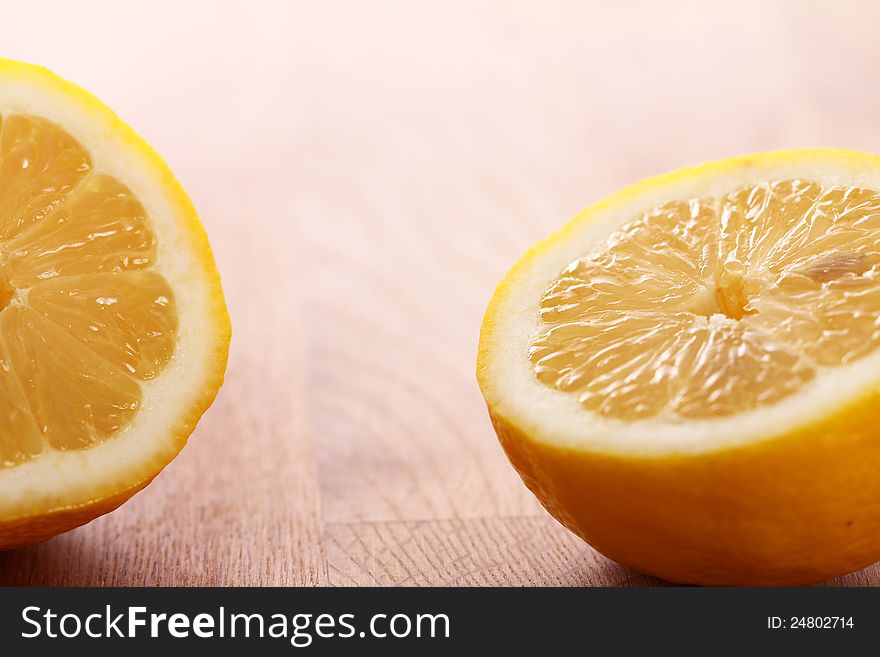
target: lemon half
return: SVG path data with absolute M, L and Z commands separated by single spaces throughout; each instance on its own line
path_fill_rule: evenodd
M 81 524 L 118 506 L 146 484 L 177 454 L 223 383 L 231 327 L 209 243 L 191 202 L 161 158 L 109 109 L 85 92 L 42 68 L 0 59 L 0 549 L 29 544 Z
M 880 156 L 820 148 L 750 155 L 687 168 L 633 185 L 592 206 L 528 252 L 506 275 L 490 302 L 481 331 L 477 375 L 495 430 L 512 464 L 549 512 L 606 556 L 647 573 L 676 582 L 704 584 L 801 584 L 832 578 L 880 560 Z

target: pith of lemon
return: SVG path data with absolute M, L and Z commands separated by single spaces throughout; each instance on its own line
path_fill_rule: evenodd
M 524 482 L 551 514 L 608 558 L 676 583 L 778 585 L 817 582 L 867 566 L 880 556 L 880 157 L 846 150 L 820 149 L 754 154 L 684 169 L 635 184 L 592 206 L 526 253 L 504 278 L 490 302 L 481 330 L 477 374 L 499 440 Z
M 218 275 L 206 236 L 190 200 L 162 159 L 106 106 L 86 92 L 39 67 L 0 59 L 0 549 L 27 545 L 72 528 L 114 509 L 143 487 L 179 452 L 223 382 L 231 328 Z

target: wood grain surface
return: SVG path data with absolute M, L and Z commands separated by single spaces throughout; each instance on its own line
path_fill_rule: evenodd
M 192 195 L 211 237 L 232 315 L 234 334 L 226 384 L 181 455 L 144 492 L 110 516 L 32 548 L 0 553 L 0 585 L 654 585 L 660 582 L 610 562 L 548 518 L 521 483 L 496 443 L 473 376 L 478 329 L 487 299 L 508 266 L 529 246 L 584 206 L 636 179 L 690 163 L 757 150 L 827 145 L 880 152 L 877 11 L 871 2 L 501 2 L 157 2 L 0 3 L 2 54 L 46 65 L 99 95 L 159 149 Z M 830 584 L 877 585 L 880 572 L 875 566 Z

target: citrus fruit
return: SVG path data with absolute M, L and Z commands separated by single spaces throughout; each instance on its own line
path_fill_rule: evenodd
M 228 315 L 209 244 L 191 202 L 161 158 L 109 109 L 85 92 L 42 68 L 0 59 L 0 549 L 26 545 L 80 525 L 115 508 L 148 483 L 178 453 L 222 384 L 230 334 Z
M 695 584 L 780 585 L 815 582 L 856 570 L 880 558 L 880 156 L 821 148 L 750 155 L 688 168 L 632 185 L 588 209 L 525 254 L 500 283 L 487 309 L 480 337 L 477 376 L 500 442 L 524 482 L 552 515 L 611 559 L 670 581 Z

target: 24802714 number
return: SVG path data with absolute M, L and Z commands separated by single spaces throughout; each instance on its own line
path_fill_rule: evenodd
M 853 621 L 853 617 L 835 616 L 806 616 L 800 617 L 794 616 L 789 619 L 789 628 L 794 629 L 852 629 L 854 625 Z

